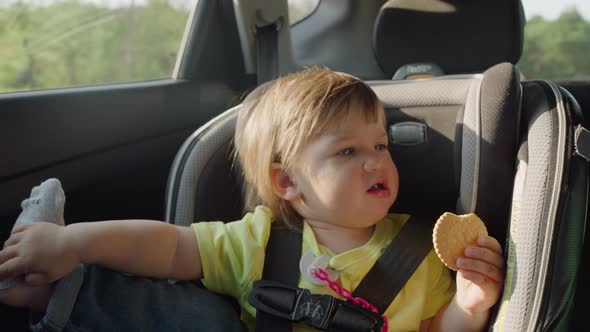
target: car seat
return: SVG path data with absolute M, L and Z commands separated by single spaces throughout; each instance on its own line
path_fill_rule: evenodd
M 427 79 L 366 82 L 373 88 L 384 105 L 387 116 L 392 156 L 400 171 L 400 194 L 391 211 L 428 214 L 434 218 L 445 211 L 460 213 L 475 212 L 486 222 L 491 235 L 506 242 L 507 271 L 504 292 L 490 328 L 501 331 L 552 330 L 569 324 L 584 234 L 588 180 L 588 166 L 574 151 L 574 126 L 578 123 L 575 100 L 551 82 L 537 81 L 520 83 L 517 69 L 510 63 L 500 63 L 484 71 L 487 61 L 477 65 L 476 55 L 469 70 L 476 70 L 482 73 L 449 75 Z M 242 216 L 244 205 L 244 186 L 238 165 L 232 163 L 232 140 L 238 112 L 245 107 L 249 107 L 264 87 L 260 87 L 250 94 L 243 103 L 221 114 L 200 128 L 187 139 L 176 156 L 169 177 L 166 199 L 166 221 L 180 225 L 207 220 L 237 220 Z M 375 55 L 387 59 L 396 54 Z

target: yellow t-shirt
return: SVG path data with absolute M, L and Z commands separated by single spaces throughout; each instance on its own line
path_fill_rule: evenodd
M 254 331 L 255 323 L 255 308 L 250 305 L 247 299 L 254 281 L 261 279 L 265 255 L 265 248 L 270 234 L 271 224 L 273 219 L 271 211 L 266 207 L 258 206 L 253 213 L 248 213 L 241 220 L 229 223 L 215 222 L 196 223 L 192 225 L 197 237 L 203 269 L 203 283 L 209 290 L 230 295 L 237 299 L 242 309 L 242 318 L 250 331 Z M 432 250 L 424 260 L 394 300 L 385 313 L 389 320 L 389 331 L 415 331 L 419 329 L 421 321 L 433 317 L 441 307 L 451 300 L 455 292 L 455 286 L 448 270 L 439 260 Z M 303 232 L 302 255 L 310 251 L 316 256 L 326 253 L 331 255 L 329 267 L 340 272 L 340 276 L 337 282 L 350 291 L 354 290 L 409 217 L 408 215 L 390 214 L 378 223 L 371 239 L 361 247 L 336 255 L 317 242 L 311 229 L 305 222 Z M 312 294 L 328 294 L 339 297 L 327 286 L 313 284 L 300 275 L 298 287 L 310 289 Z M 294 325 L 294 332 L 315 330 L 301 323 Z

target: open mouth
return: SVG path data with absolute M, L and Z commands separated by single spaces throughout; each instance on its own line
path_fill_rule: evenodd
M 371 193 L 374 192 L 379 192 L 388 190 L 388 189 L 384 181 L 379 181 L 375 183 L 366 191 Z

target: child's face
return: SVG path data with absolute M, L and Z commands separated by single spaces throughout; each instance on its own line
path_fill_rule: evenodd
M 292 179 L 300 194 L 300 199 L 292 201 L 294 207 L 307 221 L 332 224 L 340 226 L 356 228 L 371 226 L 385 216 L 396 198 L 399 184 L 397 169 L 387 149 L 388 139 L 383 117 L 374 122 L 369 122 L 360 115 L 356 114 L 343 120 L 315 138 L 304 147 L 292 171 Z

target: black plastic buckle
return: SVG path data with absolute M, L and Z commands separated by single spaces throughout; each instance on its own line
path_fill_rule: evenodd
M 309 290 L 285 285 L 275 281 L 267 280 L 260 280 L 255 282 L 248 298 L 249 303 L 257 309 L 272 315 L 295 322 L 303 321 L 307 325 L 323 331 L 341 331 L 345 332 L 370 331 L 380 332 L 384 324 L 383 318 L 379 314 L 350 302 L 340 300 L 329 295 L 312 295 Z

